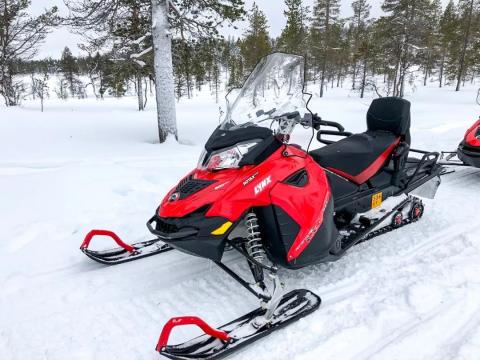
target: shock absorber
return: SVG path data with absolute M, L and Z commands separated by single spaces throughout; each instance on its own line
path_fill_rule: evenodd
M 265 251 L 263 247 L 261 236 L 259 229 L 258 220 L 256 214 L 252 211 L 246 215 L 245 220 L 245 225 L 247 229 L 247 241 L 245 245 L 247 253 L 256 261 L 261 262 L 265 259 Z

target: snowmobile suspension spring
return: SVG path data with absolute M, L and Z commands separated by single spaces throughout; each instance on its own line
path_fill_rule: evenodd
M 253 212 L 251 212 L 246 215 L 245 220 L 245 225 L 247 229 L 247 238 L 246 249 L 248 254 L 255 260 L 259 262 L 263 261 L 265 257 L 265 251 L 262 244 L 261 234 L 259 230 L 258 220 L 256 214 Z

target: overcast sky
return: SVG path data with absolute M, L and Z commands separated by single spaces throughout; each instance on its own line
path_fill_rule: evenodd
M 65 28 L 54 30 L 48 37 L 45 43 L 39 50 L 38 58 L 49 57 L 58 58 L 65 46 L 69 46 L 74 54 L 79 54 L 77 44 L 82 42 L 82 38 L 78 35 L 72 34 Z M 279 35 L 286 22 L 283 12 L 285 8 L 284 0 L 255 0 L 260 9 L 264 11 L 267 17 L 271 35 L 275 37 Z M 58 6 L 62 14 L 66 14 L 66 8 L 63 3 L 63 0 L 32 0 L 31 10 L 33 14 L 37 14 L 41 13 L 43 9 L 54 5 Z M 369 0 L 372 7 L 371 15 L 376 18 L 382 14 L 381 7 L 382 0 Z M 342 5 L 341 12 L 342 17 L 347 17 L 352 14 L 351 5 L 351 0 L 341 0 Z M 245 28 L 245 23 L 238 23 L 239 30 L 235 31 L 229 30 L 225 32 L 228 34 L 242 34 Z M 245 0 L 246 5 L 246 9 L 250 9 L 254 0 Z M 303 3 L 311 8 L 314 0 L 304 0 Z M 449 0 L 442 0 L 444 7 Z

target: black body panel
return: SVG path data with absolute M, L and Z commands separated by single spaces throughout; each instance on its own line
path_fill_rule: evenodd
M 476 148 L 469 145 L 464 141 L 462 141 L 457 150 L 457 154 L 460 160 L 462 161 L 466 164 L 470 166 L 476 167 L 480 167 L 480 148 Z
M 205 145 L 205 149 L 209 152 L 229 147 L 234 145 L 240 142 L 246 141 L 254 139 L 265 139 L 272 136 L 272 132 L 270 129 L 262 127 L 250 127 L 240 128 L 232 130 L 221 130 L 218 126 L 208 140 Z
M 259 221 L 261 232 L 264 234 L 268 234 L 268 238 L 264 239 L 266 251 L 273 262 L 290 269 L 298 269 L 313 264 L 328 261 L 330 254 L 336 251 L 338 232 L 334 223 L 333 212 L 333 199 L 330 199 L 325 210 L 322 224 L 317 231 L 307 248 L 292 262 L 287 262 L 287 255 L 298 233 L 300 228 L 291 217 L 280 208 L 273 205 L 256 209 Z
M 391 132 L 379 131 L 367 131 L 367 132 L 353 135 L 327 146 L 311 151 L 310 154 L 314 159 L 318 163 L 323 167 L 336 169 L 353 176 L 360 174 L 366 169 L 397 140 L 397 136 Z
M 210 259 L 214 261 L 220 261 L 223 254 L 225 245 L 229 232 L 222 235 L 211 235 L 211 232 L 218 228 L 228 220 L 220 217 L 205 217 L 204 211 L 198 211 L 182 218 L 162 218 L 156 215 L 147 222 L 147 226 L 151 233 L 155 235 L 162 241 L 183 252 L 193 255 Z
M 212 180 L 208 180 L 194 179 L 192 175 L 186 177 L 182 180 L 180 182 L 175 189 L 175 193 L 179 193 L 179 199 L 183 199 L 191 195 L 204 189 L 217 181 Z
M 217 127 L 217 128 L 210 137 L 205 145 L 205 147 L 207 154 L 204 161 L 206 161 L 211 153 L 215 151 L 227 148 L 239 143 L 251 140 L 262 140 L 246 154 L 243 157 L 239 163 L 239 166 L 250 165 L 255 165 L 259 164 L 265 160 L 279 148 L 282 146 L 282 143 L 273 136 L 273 133 L 271 129 L 260 127 L 249 127 L 230 130 L 222 130 Z
M 276 139 L 272 134 L 254 147 L 246 154 L 244 156 L 239 162 L 239 166 L 250 165 L 255 165 L 259 164 L 264 161 L 282 146 L 282 143 Z

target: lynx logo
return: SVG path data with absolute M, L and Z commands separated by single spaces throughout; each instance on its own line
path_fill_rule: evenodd
M 255 191 L 255 195 L 257 195 L 264 190 L 267 186 L 267 185 L 271 183 L 271 176 L 268 176 L 255 186 L 254 191 Z

